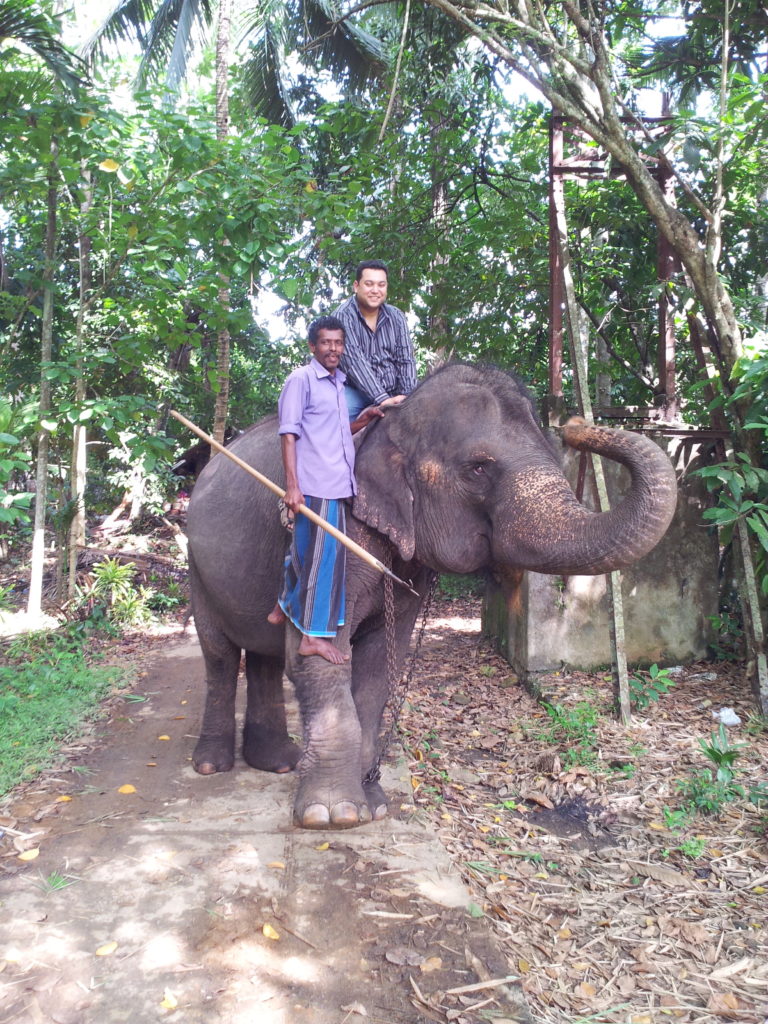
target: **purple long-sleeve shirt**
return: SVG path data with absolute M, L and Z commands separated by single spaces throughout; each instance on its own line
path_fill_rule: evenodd
M 350 428 L 348 409 L 344 395 L 345 374 L 338 369 L 332 376 L 314 357 L 310 363 L 293 371 L 286 380 L 278 404 L 279 434 L 293 434 L 297 436 L 296 447 L 298 482 L 304 495 L 330 499 L 338 499 L 353 496 L 356 492 L 354 473 L 355 452 Z

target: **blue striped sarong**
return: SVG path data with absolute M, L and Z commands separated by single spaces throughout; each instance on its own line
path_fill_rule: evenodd
M 341 543 L 302 514 L 298 514 L 295 519 L 292 542 L 285 560 L 283 589 L 279 601 L 280 607 L 297 628 L 306 635 L 324 637 L 335 637 L 338 627 L 344 625 L 345 609 L 345 577 L 346 549 Z M 343 533 L 345 529 L 345 507 L 343 499 L 323 499 L 305 495 L 305 505 Z

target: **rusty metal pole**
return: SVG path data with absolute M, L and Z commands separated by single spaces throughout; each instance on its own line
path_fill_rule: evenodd
M 563 277 L 560 247 L 558 243 L 558 210 L 564 201 L 564 184 L 562 174 L 559 170 L 563 161 L 563 129 L 561 119 L 552 114 L 549 124 L 549 331 L 548 414 L 551 425 L 556 425 L 562 398 L 563 312 Z

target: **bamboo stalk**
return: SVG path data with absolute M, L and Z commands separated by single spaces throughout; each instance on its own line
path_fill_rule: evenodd
M 561 262 L 569 340 L 571 350 L 576 393 L 581 414 L 590 425 L 594 423 L 592 406 L 588 383 L 588 356 L 586 342 L 582 334 L 582 320 L 576 298 L 571 269 L 564 201 L 561 197 L 557 205 L 556 218 L 557 231 Z M 613 689 L 619 717 L 623 724 L 628 724 L 631 718 L 631 706 L 628 676 L 621 572 L 615 570 L 607 574 L 609 605 L 609 623 L 612 658 Z M 597 490 L 599 511 L 606 511 L 610 508 L 602 460 L 596 453 L 590 453 Z
M 418 597 L 420 596 L 409 583 L 401 579 L 370 553 L 302 503 L 298 510 L 310 520 L 335 538 L 349 550 L 378 571 L 386 575 Z M 216 450 L 230 459 L 280 498 L 284 498 L 285 490 L 233 453 L 178 412 L 170 409 L 170 415 Z

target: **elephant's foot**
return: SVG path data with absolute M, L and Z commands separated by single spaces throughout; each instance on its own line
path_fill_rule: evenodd
M 363 784 L 363 788 L 371 815 L 373 821 L 381 820 L 387 816 L 388 806 L 384 791 L 378 782 L 368 782 Z
M 234 765 L 234 735 L 220 736 L 207 736 L 203 734 L 199 739 L 193 753 L 192 764 L 195 771 L 203 775 L 210 775 L 231 770 Z
M 342 795 L 341 791 L 337 792 L 325 790 L 322 794 L 320 788 L 309 780 L 301 780 L 294 806 L 294 820 L 297 826 L 309 829 L 346 829 L 370 822 L 372 817 L 365 795 L 361 789 L 355 794 Z
M 301 751 L 299 746 L 291 741 L 286 732 L 280 732 L 263 725 L 246 725 L 243 734 L 243 758 L 250 767 L 267 772 L 284 773 L 292 771 L 298 762 Z

